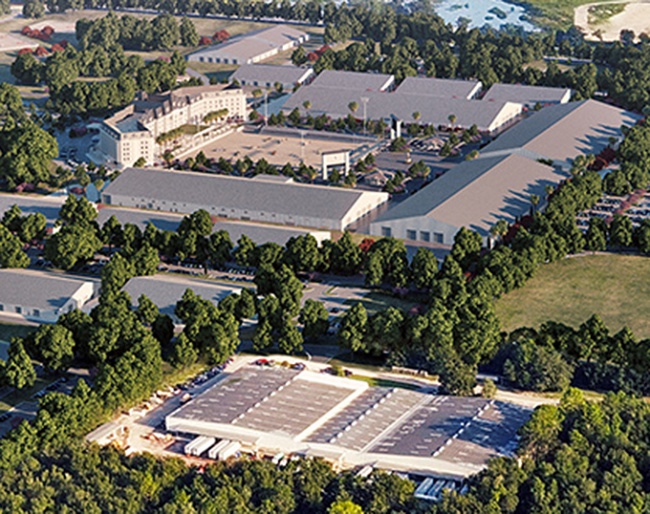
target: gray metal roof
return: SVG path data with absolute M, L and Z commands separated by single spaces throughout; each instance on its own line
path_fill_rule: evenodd
M 568 88 L 563 88 L 539 86 L 533 86 L 517 84 L 504 84 L 498 83 L 491 86 L 483 98 L 482 101 L 510 101 L 517 102 L 529 105 L 552 103 L 558 103 L 569 99 L 572 90 Z
M 386 212 L 376 219 L 375 223 L 385 222 L 390 220 L 420 217 L 430 217 L 456 227 L 467 227 L 487 236 L 490 227 L 502 218 L 510 222 L 530 209 L 530 195 L 536 194 L 543 198 L 546 185 L 554 185 L 569 176 L 556 169 L 516 154 L 507 154 L 493 157 L 485 157 L 463 163 L 453 168 L 406 200 Z
M 438 97 L 433 95 L 403 94 L 398 91 L 388 93 L 355 89 L 336 89 L 328 87 L 320 87 L 315 80 L 311 85 L 302 87 L 285 102 L 282 110 L 289 112 L 295 108 L 314 116 L 325 114 L 335 119 L 345 117 L 350 114 L 349 103 L 355 101 L 359 106 L 353 116 L 363 118 L 363 105 L 362 98 L 368 98 L 366 114 L 368 119 L 388 118 L 393 115 L 407 122 L 413 121 L 413 112 L 420 112 L 419 123 L 439 125 L 448 124 L 449 115 L 454 114 L 457 120 L 455 125 L 468 127 L 475 123 L 482 130 L 487 130 L 499 116 L 504 108 L 519 105 L 506 102 L 486 102 L 453 98 Z M 312 102 L 308 112 L 303 106 L 305 101 Z
M 500 152 L 522 148 L 558 162 L 566 162 L 581 154 L 596 153 L 609 144 L 609 138 L 613 136 L 619 138 L 621 125 L 633 125 L 640 117 L 630 112 L 593 100 L 587 100 L 546 107 L 513 127 L 500 136 L 482 150 L 482 154 L 486 155 L 492 152 Z
M 318 87 L 324 87 L 333 88 L 337 90 L 344 89 L 349 89 L 361 91 L 381 91 L 389 87 L 394 81 L 394 76 L 389 74 L 371 73 L 337 70 L 323 70 L 316 78 L 312 84 Z
M 55 310 L 65 305 L 84 283 L 91 282 L 98 284 L 99 280 L 71 276 L 42 271 L 7 269 L 0 269 L 0 304 L 7 304 L 39 309 L 44 311 Z
M 161 230 L 176 231 L 184 215 L 180 214 L 164 213 L 146 210 L 132 209 L 121 207 L 104 206 L 99 211 L 97 221 L 101 227 L 111 216 L 115 216 L 118 221 L 123 225 L 128 223 L 136 226 L 143 231 L 150 222 L 157 228 Z
M 49 226 L 53 225 L 58 218 L 59 210 L 65 201 L 66 197 L 55 197 L 57 198 L 32 196 L 17 194 L 8 194 L 0 193 L 0 217 L 14 205 L 18 205 L 21 209 L 24 215 L 35 213 L 40 213 L 44 215 Z
M 468 80 L 446 79 L 427 77 L 406 77 L 395 91 L 402 94 L 407 94 L 430 95 L 449 98 L 469 99 L 478 92 L 481 86 L 481 82 L 477 80 Z M 504 101 L 516 101 L 515 99 L 503 98 Z
M 374 193 L 333 187 L 259 180 L 202 173 L 169 171 L 156 169 L 128 168 L 104 190 L 103 195 L 118 195 L 137 198 L 152 198 L 195 205 L 214 206 L 324 219 L 343 219 L 356 202 L 365 195 L 378 195 Z
M 197 295 L 216 304 L 231 293 L 239 293 L 242 289 L 224 284 L 209 281 L 162 274 L 152 276 L 134 277 L 128 281 L 123 290 L 129 294 L 134 305 L 143 293 L 157 305 L 161 313 L 166 314 L 175 319 L 174 311 L 176 303 L 181 299 L 186 290 L 190 289 Z
M 245 222 L 226 221 L 222 222 L 221 221 L 214 224 L 213 231 L 223 230 L 227 231 L 232 242 L 236 244 L 242 235 L 245 235 L 257 244 L 263 244 L 269 242 L 276 243 L 283 246 L 291 239 L 313 233 L 317 233 L 328 234 L 328 238 L 332 236 L 329 231 L 314 231 L 292 227 L 287 227 Z
M 200 56 L 219 57 L 223 57 L 231 59 L 237 59 L 239 63 L 243 63 L 250 59 L 291 42 L 306 38 L 307 34 L 295 28 L 285 25 L 274 25 L 274 26 L 236 36 L 225 42 L 210 46 L 206 48 L 193 53 L 189 56 L 195 60 Z
M 311 75 L 314 71 L 310 68 L 302 68 L 290 65 L 242 64 L 233 74 L 229 80 L 237 80 L 241 83 L 245 82 L 249 84 L 256 81 L 260 86 L 268 83 L 273 84 L 277 82 L 284 84 L 289 83 L 294 84 L 300 83 L 306 75 Z

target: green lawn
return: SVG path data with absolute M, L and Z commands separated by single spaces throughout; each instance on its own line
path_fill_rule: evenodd
M 560 29 L 566 30 L 573 24 L 575 8 L 588 3 L 595 3 L 606 2 L 609 0 L 517 0 L 513 3 L 517 3 L 529 7 L 528 13 L 535 23 L 547 28 Z
M 350 378 L 356 380 L 363 381 L 367 383 L 372 387 L 377 387 L 400 388 L 412 390 L 418 390 L 422 388 L 414 384 L 398 381 L 366 376 L 353 374 L 347 378 Z
M 522 288 L 506 295 L 496 303 L 496 311 L 504 329 L 509 331 L 522 326 L 538 327 L 543 321 L 554 320 L 577 327 L 594 313 L 599 314 L 612 331 L 617 331 L 627 324 L 639 338 L 650 338 L 650 259 L 644 256 L 594 255 L 568 259 L 542 266 L 531 280 Z
M 407 311 L 419 304 L 418 303 L 408 300 L 400 298 L 378 291 L 373 291 L 364 296 L 360 301 L 367 310 L 369 315 L 374 314 L 391 306 Z M 347 300 L 343 303 L 347 305 L 352 305 L 358 302 L 355 300 Z

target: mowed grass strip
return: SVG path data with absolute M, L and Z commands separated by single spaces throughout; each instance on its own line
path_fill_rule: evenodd
M 530 10 L 527 12 L 535 22 L 544 27 L 549 28 L 566 30 L 573 24 L 575 8 L 588 3 L 597 3 L 606 2 L 609 0 L 518 0 L 513 3 L 527 6 Z
M 510 331 L 523 326 L 538 328 L 542 322 L 553 320 L 577 327 L 593 314 L 599 314 L 612 333 L 627 325 L 638 338 L 650 338 L 650 258 L 638 256 L 604 255 L 590 255 L 567 259 L 540 267 L 534 277 L 522 288 L 506 295 L 496 302 L 496 311 L 504 330 Z

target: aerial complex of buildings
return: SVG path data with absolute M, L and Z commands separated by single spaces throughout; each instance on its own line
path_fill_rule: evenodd
M 107 161 L 122 167 L 130 166 L 139 160 L 152 165 L 164 148 L 159 142 L 161 136 L 186 126 L 202 128 L 193 136 L 200 141 L 203 131 L 212 129 L 206 117 L 213 113 L 223 113 L 223 120 L 244 120 L 246 115 L 246 99 L 242 89 L 229 85 L 212 85 L 187 87 L 165 93 L 148 95 L 142 91 L 132 104 L 104 120 L 100 127 L 100 137 L 98 149 Z
M 511 455 L 516 447 L 516 431 L 530 415 L 530 409 L 483 398 L 460 398 L 398 388 L 369 386 L 366 382 L 306 370 L 246 366 L 230 374 L 185 405 L 165 417 L 167 431 L 194 439 L 186 446 L 186 452 L 217 458 L 233 455 L 219 451 L 229 444 L 238 450 L 259 455 L 292 454 L 325 458 L 342 469 L 368 466 L 460 480 L 482 469 L 490 458 L 502 455 Z
M 309 40 L 308 34 L 288 25 L 274 25 L 274 26 L 234 37 L 228 41 L 211 46 L 188 55 L 188 61 L 239 65 L 254 64 L 274 56 L 281 52 L 294 48 Z

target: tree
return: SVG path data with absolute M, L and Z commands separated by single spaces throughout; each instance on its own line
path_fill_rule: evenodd
M 152 32 L 154 36 L 154 47 L 160 49 L 169 49 L 176 45 L 180 38 L 180 32 L 178 24 L 175 18 L 169 14 L 163 14 L 153 19 L 152 23 Z
M 198 45 L 199 41 L 199 35 L 195 26 L 193 22 L 186 17 L 183 17 L 181 21 L 179 29 L 180 39 L 181 45 L 186 46 L 194 47 Z
M 411 262 L 411 274 L 415 286 L 420 289 L 429 289 L 432 285 L 438 271 L 438 261 L 432 251 L 423 247 L 419 247 Z
M 366 308 L 359 302 L 354 305 L 341 317 L 340 326 L 338 332 L 338 337 L 339 343 L 342 347 L 351 349 L 354 352 L 365 351 L 366 347 L 365 340 L 368 328 L 368 317 Z
M 332 249 L 330 268 L 333 272 L 349 275 L 354 274 L 358 272 L 362 261 L 361 249 L 352 241 L 352 237 L 350 233 L 346 231 L 343 235 L 334 245 Z
M 494 382 L 490 379 L 485 379 L 482 390 L 482 396 L 485 398 L 493 398 L 495 397 L 497 392 L 497 388 Z
M 24 268 L 28 266 L 30 262 L 30 260 L 26 253 L 22 252 L 22 245 L 18 237 L 12 234 L 4 225 L 0 225 L 0 268 Z
M 3 381 L 8 385 L 17 389 L 21 389 L 25 387 L 30 387 L 34 385 L 36 378 L 36 372 L 30 358 L 25 349 L 22 340 L 17 338 L 12 339 L 8 352 L 9 357 L 4 367 L 3 376 Z
M 279 332 L 278 345 L 279 350 L 283 353 L 290 354 L 294 354 L 303 350 L 303 340 L 302 336 L 293 323 L 288 319 L 283 321 L 282 325 Z
M 310 233 L 303 236 L 292 237 L 286 244 L 286 249 L 283 258 L 283 262 L 296 272 L 307 271 L 313 271 L 317 269 L 321 261 L 318 249 L 318 242 Z
M 329 327 L 329 315 L 323 303 L 316 300 L 307 299 L 300 313 L 298 321 L 304 326 L 303 331 L 303 338 L 311 340 L 317 340 L 326 334 Z
M 533 213 L 536 212 L 538 206 L 540 202 L 540 196 L 536 194 L 531 194 L 529 199 L 532 207 Z
M 450 256 L 454 259 L 461 265 L 462 269 L 467 269 L 471 263 L 477 260 L 482 247 L 482 240 L 479 234 L 464 227 L 462 227 L 456 234 L 454 237 L 454 244 L 451 251 Z
M 63 326 L 58 325 L 43 325 L 28 339 L 28 343 L 34 350 L 35 354 L 43 364 L 45 368 L 51 371 L 58 372 L 64 371 L 68 368 L 74 357 L 75 342 L 72 332 Z
M 603 251 L 606 249 L 607 241 L 607 226 L 604 220 L 593 216 L 589 221 L 589 226 L 585 236 L 585 249 L 593 252 L 598 251 Z
M 457 120 L 457 118 L 455 114 L 450 114 L 448 117 L 449 122 L 452 129 L 453 129 L 455 124 Z
M 58 154 L 58 146 L 55 138 L 50 134 L 31 121 L 26 121 L 9 129 L 6 124 L 0 136 L 0 170 L 0 176 L 6 179 L 10 187 L 15 187 L 22 183 L 29 183 L 36 184 L 47 181 L 50 177 L 49 164 Z
M 448 394 L 460 396 L 471 396 L 476 385 L 476 368 L 465 363 L 453 352 L 445 358 L 442 366 L 442 370 L 440 374 L 441 392 Z
M 230 257 L 233 247 L 233 245 L 228 233 L 224 230 L 220 230 L 211 234 L 208 240 L 207 256 L 212 266 L 218 269 L 222 268 L 230 259 Z
M 328 509 L 328 514 L 363 514 L 364 512 L 360 506 L 353 502 L 349 500 L 343 500 L 334 502 Z
M 26 18 L 32 18 L 37 19 L 43 17 L 45 13 L 45 8 L 43 4 L 40 0 L 26 0 L 23 6 L 22 14 Z
M 348 105 L 349 110 L 353 113 L 355 113 L 358 109 L 358 103 L 355 101 L 351 101 Z
M 503 367 L 503 374 L 505 378 L 516 386 L 524 389 L 542 392 L 549 391 L 562 391 L 569 386 L 573 373 L 572 367 L 562 358 L 561 354 L 552 348 L 538 346 L 533 341 L 526 339 L 513 344 L 511 357 L 506 360 Z
M 172 352 L 170 357 L 170 361 L 175 367 L 180 368 L 188 367 L 196 362 L 198 358 L 198 351 L 183 331 L 178 337 L 172 348 Z
M 241 266 L 252 266 L 254 258 L 256 246 L 254 242 L 250 238 L 244 234 L 243 234 L 237 242 L 237 248 L 233 251 L 233 256 L 237 264 Z
M 125 285 L 127 281 L 135 275 L 135 270 L 133 265 L 130 261 L 123 257 L 121 253 L 117 253 L 112 258 L 103 268 L 101 272 L 102 284 L 102 290 L 107 291 L 117 292 Z
M 138 299 L 138 305 L 136 310 L 136 314 L 142 323 L 149 325 L 153 325 L 160 315 L 159 310 L 157 306 L 150 298 L 143 294 L 142 293 Z
M 610 242 L 613 246 L 626 247 L 632 245 L 633 229 L 632 222 L 630 218 L 622 214 L 615 214 L 610 225 Z

